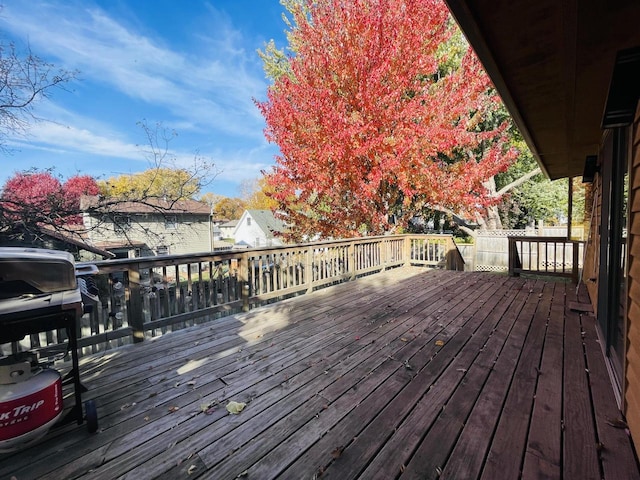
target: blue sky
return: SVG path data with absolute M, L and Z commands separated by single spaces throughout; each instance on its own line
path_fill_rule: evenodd
M 35 112 L 42 121 L 33 122 L 27 136 L 7 139 L 13 154 L 0 156 L 0 185 L 18 170 L 55 167 L 55 172 L 65 177 L 80 173 L 102 178 L 145 170 L 150 166 L 143 150 L 148 144 L 138 122 L 144 121 L 153 126 L 158 122 L 178 135 L 168 145 L 178 161 L 190 166 L 197 155 L 214 162 L 219 173 L 206 190 L 226 196 L 239 196 L 239 185 L 242 180 L 256 178 L 273 164 L 277 147 L 266 142 L 263 135 L 264 121 L 252 99 L 265 100 L 268 85 L 256 49 L 262 49 L 266 41 L 273 39 L 280 48 L 286 45 L 282 15 L 284 9 L 277 0 L 95 0 L 3 0 L 0 12 L 0 35 L 3 42 L 13 41 L 21 51 L 28 44 L 33 53 L 61 68 L 79 71 L 77 80 L 68 86 L 69 91 L 55 90 L 49 99 L 38 102 Z

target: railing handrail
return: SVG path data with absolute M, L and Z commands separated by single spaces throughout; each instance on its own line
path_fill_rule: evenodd
M 146 268 L 150 264 L 180 264 L 195 263 L 199 261 L 222 260 L 235 257 L 248 252 L 267 252 L 300 248 L 331 246 L 343 244 L 361 244 L 374 242 L 387 239 L 412 238 L 446 238 L 451 239 L 451 247 L 456 249 L 460 253 L 451 234 L 396 234 L 390 235 L 359 237 L 344 239 L 328 240 L 261 247 L 241 248 L 229 250 L 211 251 L 181 254 L 151 256 L 131 258 L 122 258 L 85 262 L 78 262 L 79 264 L 90 263 L 97 266 L 102 271 L 108 270 L 112 267 L 136 263 L 143 264 Z

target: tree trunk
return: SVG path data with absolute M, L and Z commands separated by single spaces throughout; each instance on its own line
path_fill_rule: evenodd
M 483 184 L 488 190 L 491 197 L 495 199 L 498 199 L 514 188 L 518 186 L 535 176 L 541 173 L 541 168 L 537 167 L 524 175 L 505 186 L 498 191 L 497 190 L 494 177 L 492 177 Z M 503 225 L 499 213 L 497 205 L 492 205 L 487 207 L 482 215 L 477 214 L 477 221 L 480 227 L 479 230 L 493 230 L 502 229 Z
M 495 230 L 502 229 L 503 225 L 499 213 L 497 205 L 490 205 L 485 208 L 483 215 L 478 215 L 478 222 L 480 226 L 480 230 Z M 497 191 L 494 177 L 492 177 L 483 184 L 492 198 L 496 198 L 499 196 Z

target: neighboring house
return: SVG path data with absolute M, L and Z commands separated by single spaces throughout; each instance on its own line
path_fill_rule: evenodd
M 129 258 L 143 256 L 194 253 L 211 251 L 214 242 L 213 233 L 214 222 L 210 214 L 210 208 L 207 204 L 192 200 L 183 200 L 172 202 L 161 199 L 148 199 L 143 202 L 118 202 L 106 207 L 104 213 L 98 213 L 100 204 L 106 202 L 95 196 L 86 196 L 81 198 L 81 208 L 84 225 L 88 232 L 88 238 L 96 246 L 115 253 L 118 258 Z
M 285 223 L 276 218 L 270 210 L 245 210 L 242 216 L 236 226 L 233 235 L 236 245 L 242 245 L 252 247 L 266 247 L 283 245 L 284 243 L 277 235 L 286 229 Z
M 220 232 L 221 238 L 225 238 L 228 239 L 233 238 L 234 233 L 237 226 L 240 220 L 230 220 L 219 225 Z
M 606 360 L 617 405 L 607 405 L 614 419 L 622 413 L 637 449 L 640 444 L 640 67 L 640 1 L 609 2 L 596 0 L 566 1 L 553 0 L 496 2 L 492 0 L 445 0 L 479 57 L 543 171 L 551 179 L 578 177 L 591 184 L 592 195 L 586 208 L 590 214 L 590 230 L 585 246 L 583 275 L 597 321 L 600 345 Z M 619 446 L 607 444 L 602 447 L 602 457 Z M 567 356 L 564 368 L 571 368 L 573 359 Z M 538 459 L 550 466 L 552 462 L 542 454 Z M 578 405 L 568 405 L 568 409 L 580 410 Z M 603 432 L 607 425 L 598 425 L 598 430 Z

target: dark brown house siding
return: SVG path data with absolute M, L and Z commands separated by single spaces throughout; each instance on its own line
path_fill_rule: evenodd
M 638 445 L 640 437 L 640 110 L 637 110 L 632 132 L 632 141 L 630 181 L 630 221 L 628 239 L 630 245 L 629 258 L 629 278 L 627 328 L 627 346 L 625 378 L 626 382 L 624 408 L 631 433 Z

